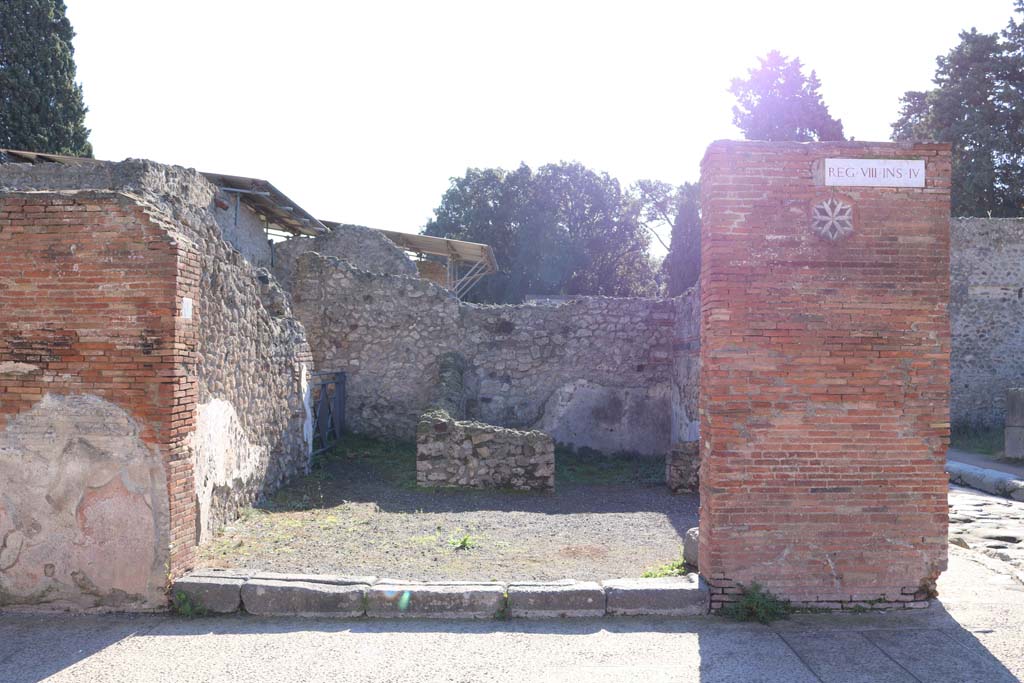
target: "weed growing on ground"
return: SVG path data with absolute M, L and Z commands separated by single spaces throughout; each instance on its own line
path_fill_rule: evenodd
M 687 572 L 684 559 L 681 556 L 679 559 L 656 568 L 643 572 L 642 578 L 656 578 L 678 576 L 684 576 Z
M 190 619 L 207 615 L 207 610 L 197 601 L 195 601 L 182 591 L 177 591 L 172 598 L 171 608 L 174 613 L 180 616 Z
M 454 550 L 468 550 L 477 546 L 478 542 L 468 533 L 461 536 L 454 536 L 448 539 L 448 543 Z
M 762 588 L 756 581 L 748 586 L 741 586 L 742 592 L 738 601 L 727 605 L 720 610 L 719 614 L 725 617 L 740 621 L 757 621 L 763 624 L 767 624 L 777 619 L 787 618 L 792 611 L 789 601 L 782 600 Z

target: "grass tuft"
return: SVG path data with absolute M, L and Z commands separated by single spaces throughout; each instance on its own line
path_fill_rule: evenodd
M 655 578 L 679 576 L 684 576 L 687 572 L 684 559 L 681 556 L 678 560 L 668 563 L 656 568 L 642 572 L 642 578 Z
M 448 542 L 449 546 L 456 550 L 469 550 L 477 546 L 478 542 L 468 533 L 461 536 L 455 536 L 449 539 Z
M 737 602 L 731 603 L 721 609 L 719 615 L 738 621 L 756 621 L 763 624 L 767 624 L 775 620 L 787 618 L 792 611 L 789 601 L 782 600 L 762 588 L 758 583 L 754 582 L 747 586 L 741 586 L 742 594 Z
M 198 617 L 206 616 L 207 612 L 206 608 L 197 601 L 194 601 L 189 595 L 182 591 L 176 591 L 172 597 L 171 608 L 172 612 L 180 616 L 191 619 Z

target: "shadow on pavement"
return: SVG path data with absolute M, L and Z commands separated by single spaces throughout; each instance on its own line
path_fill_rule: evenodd
M 240 616 L 188 620 L 167 616 L 90 615 L 3 615 L 0 624 L 0 677 L 6 682 L 39 681 L 84 661 L 68 680 L 88 680 L 91 671 L 124 666 L 125 680 L 132 680 L 132 657 L 148 668 L 170 653 L 181 653 L 181 675 L 202 671 L 202 658 L 192 651 L 202 643 L 221 652 L 229 663 L 236 657 L 251 659 L 255 650 L 261 660 L 284 667 L 281 658 L 296 657 L 295 666 L 308 668 L 309 680 L 318 679 L 320 660 L 331 660 L 330 667 L 357 666 L 359 655 L 382 645 L 386 650 L 405 648 L 431 670 L 465 667 L 468 662 L 487 667 L 488 657 L 521 661 L 523 680 L 541 680 L 546 672 L 560 672 L 572 680 L 694 680 L 707 683 L 762 681 L 799 682 L 905 681 L 1002 683 L 1017 680 L 979 640 L 952 617 L 940 603 L 927 610 L 873 614 L 800 615 L 768 626 L 730 622 L 719 618 L 481 621 L 268 619 Z M 546 658 L 529 655 L 544 642 L 554 652 Z M 136 636 L 148 636 L 144 642 L 123 643 Z M 102 666 L 85 661 L 97 654 Z

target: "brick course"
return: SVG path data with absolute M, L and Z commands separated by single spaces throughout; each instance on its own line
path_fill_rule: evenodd
M 141 439 L 158 450 L 166 466 L 170 514 L 170 570 L 175 574 L 190 568 L 195 539 L 194 490 L 191 462 L 182 442 L 193 427 L 195 399 L 193 374 L 195 336 L 190 326 L 176 326 L 182 296 L 195 296 L 196 258 L 169 236 L 158 218 L 137 200 L 111 191 L 17 193 L 0 198 L 0 319 L 0 363 L 23 363 L 35 368 L 27 372 L 0 374 L 0 432 L 12 417 L 30 408 L 46 394 L 93 394 L 119 406 L 132 415 L 142 427 Z
M 805 604 L 841 604 L 869 600 L 912 603 L 932 594 L 936 577 L 946 567 L 946 477 L 943 468 L 949 430 L 949 147 L 941 144 L 715 142 L 702 162 L 701 380 L 700 568 L 713 589 L 713 608 L 735 598 L 738 585 L 757 581 L 780 596 Z M 815 180 L 814 164 L 827 157 L 925 159 L 927 184 L 924 189 L 827 187 Z M 810 207 L 833 195 L 853 206 L 853 234 L 832 243 L 810 231 Z

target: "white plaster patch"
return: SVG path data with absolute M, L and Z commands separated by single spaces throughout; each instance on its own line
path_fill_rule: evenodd
M 300 393 L 302 398 L 305 415 L 303 426 L 303 436 L 306 446 L 307 454 L 311 456 L 313 448 L 313 421 L 312 398 L 312 388 L 309 381 L 310 375 L 309 371 L 305 363 L 300 363 Z
M 216 527 L 216 522 L 213 518 L 214 490 L 219 487 L 237 488 L 254 481 L 261 480 L 268 460 L 267 450 L 249 441 L 233 405 L 223 399 L 214 399 L 197 407 L 196 414 L 196 428 L 190 438 L 194 456 L 194 477 L 198 502 L 200 542 L 205 541 Z
M 543 415 L 533 427 L 551 435 L 557 442 L 595 449 L 607 453 L 626 451 L 649 455 L 663 455 L 670 447 L 672 432 L 672 404 L 671 389 L 666 385 L 628 388 L 608 387 L 585 380 L 575 380 L 558 388 L 544 405 Z
M 8 361 L 10 362 L 0 362 L 0 374 L 28 374 L 37 371 L 41 371 L 40 367 L 35 365 L 26 363 Z

